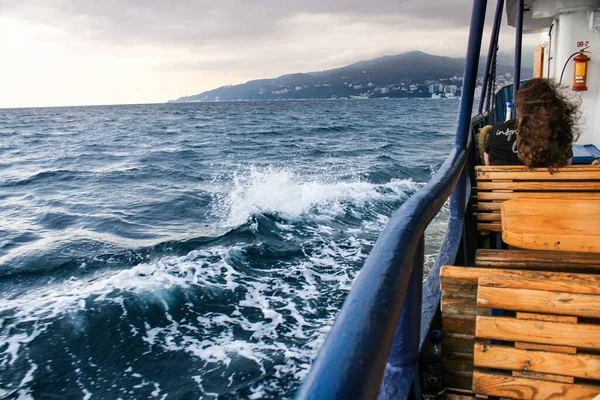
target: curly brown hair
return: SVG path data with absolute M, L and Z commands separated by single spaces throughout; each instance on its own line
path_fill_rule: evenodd
M 570 99 L 566 93 L 553 80 L 538 78 L 526 81 L 517 92 L 516 108 L 518 113 L 517 137 L 518 155 L 522 162 L 530 168 L 539 167 L 547 167 L 551 170 L 566 165 L 571 155 L 571 145 L 578 137 L 578 131 L 577 122 L 580 115 L 578 103 Z

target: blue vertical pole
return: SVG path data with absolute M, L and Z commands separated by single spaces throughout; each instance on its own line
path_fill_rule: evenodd
M 471 115 L 473 108 L 474 97 L 479 61 L 481 47 L 487 0 L 474 0 L 471 20 L 465 70 L 463 76 L 463 86 L 456 138 L 456 145 L 463 149 L 466 149 L 470 132 L 471 120 Z
M 482 114 L 486 94 L 491 97 L 494 93 L 487 93 L 487 83 L 492 67 L 492 62 L 497 51 L 497 46 L 502 17 L 504 2 L 506 0 L 498 0 L 494 19 L 494 23 L 490 40 L 486 65 L 484 72 L 482 91 L 478 108 L 478 114 Z
M 456 145 L 463 149 L 467 148 L 468 140 L 471 133 L 471 114 L 473 109 L 474 93 L 476 85 L 482 38 L 485 19 L 487 0 L 474 0 L 473 7 L 466 60 L 465 70 L 463 76 L 463 86 L 456 137 Z M 455 188 L 456 199 L 451 204 L 451 216 L 458 218 L 464 217 L 464 210 L 466 199 L 466 180 L 463 176 Z
M 512 118 L 516 118 L 517 111 L 516 108 L 517 91 L 518 91 L 520 84 L 521 60 L 522 43 L 523 23 L 524 0 L 517 0 L 516 21 L 515 55 L 514 64 L 514 73 L 513 96 L 513 110 L 514 110 Z
M 408 287 L 399 322 L 396 329 L 394 340 L 387 363 L 378 398 L 380 400 L 406 398 L 405 395 L 409 393 L 414 380 L 418 377 L 418 368 L 420 337 L 422 293 L 424 250 L 424 237 L 421 235 L 415 254 Z

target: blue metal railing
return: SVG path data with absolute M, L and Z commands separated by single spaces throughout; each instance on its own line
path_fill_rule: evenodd
M 522 42 L 523 22 L 524 4 L 524 0 L 517 0 L 516 23 L 515 48 L 514 75 L 513 82 L 517 85 L 521 80 L 520 78 L 521 74 L 521 62 Z M 513 97 L 512 101 L 513 107 L 513 118 L 517 116 L 517 111 L 516 106 L 517 93 L 516 89 L 513 93 Z
M 432 274 L 439 273 L 439 266 L 454 262 L 464 229 L 463 224 L 467 192 L 467 178 L 471 125 L 471 117 L 487 0 L 474 0 L 455 145 L 449 156 L 429 183 L 409 199 L 392 217 L 380 236 L 359 275 L 296 398 L 301 399 L 339 399 L 408 398 L 418 366 L 419 350 L 439 301 L 439 280 L 437 289 L 428 279 L 422 292 L 423 273 L 424 231 L 451 194 L 451 214 L 445 239 Z
M 484 72 L 483 83 L 479 106 L 478 107 L 478 114 L 482 114 L 486 97 L 492 96 L 494 93 L 487 93 L 488 89 L 488 80 L 494 68 L 494 62 L 498 48 L 498 38 L 500 30 L 504 5 L 504 0 L 497 0 L 497 5 L 494 19 L 494 23 L 488 51 L 488 55 Z

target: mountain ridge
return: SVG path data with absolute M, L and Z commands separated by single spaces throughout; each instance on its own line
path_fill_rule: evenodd
M 394 55 L 388 55 L 368 60 L 359 61 L 345 66 L 322 71 L 284 74 L 276 78 L 255 79 L 242 84 L 223 86 L 194 95 L 181 97 L 168 102 L 198 102 L 248 100 L 320 99 L 359 97 L 365 98 L 374 97 L 423 97 L 430 96 L 430 90 L 425 86 L 435 83 L 451 86 L 453 95 L 461 85 L 461 79 L 453 79 L 460 77 L 464 71 L 465 59 L 433 55 L 418 50 Z M 497 65 L 498 76 L 512 71 L 512 67 Z M 525 67 L 521 73 L 525 78 L 533 73 Z M 479 69 L 481 74 L 486 60 L 481 60 Z

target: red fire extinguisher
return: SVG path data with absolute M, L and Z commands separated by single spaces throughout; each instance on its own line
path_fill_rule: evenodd
M 572 91 L 587 91 L 587 64 L 591 59 L 581 52 L 574 58 L 574 71 Z

